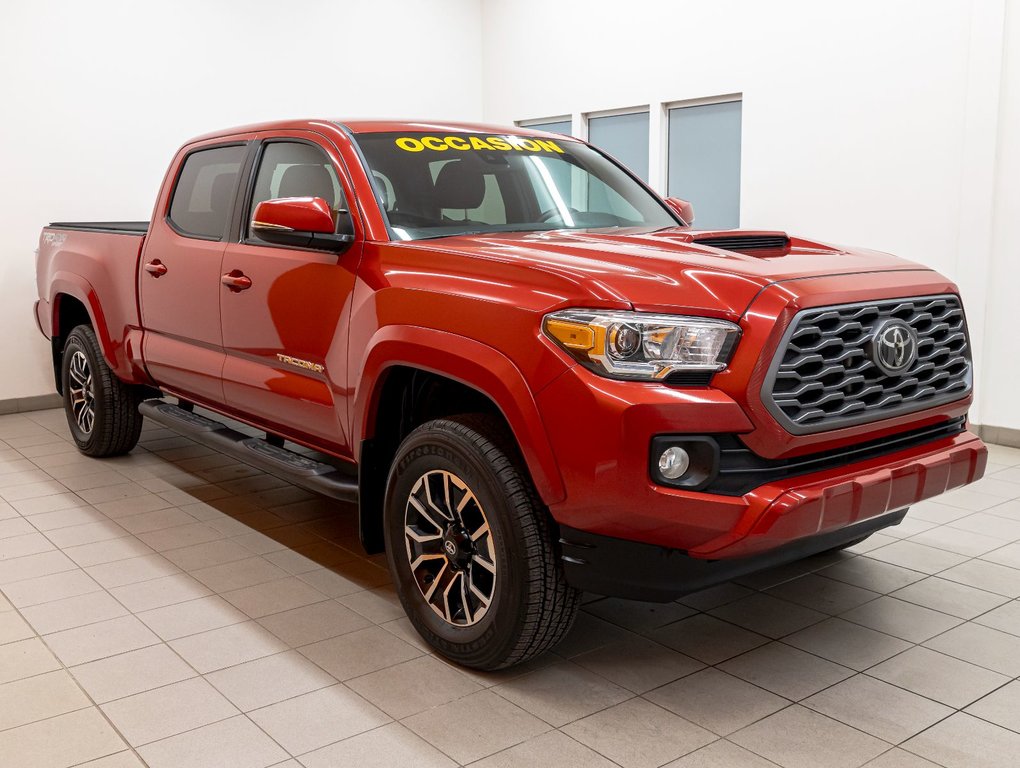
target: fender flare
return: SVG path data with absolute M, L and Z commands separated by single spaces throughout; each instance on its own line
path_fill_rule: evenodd
M 59 319 L 60 307 L 57 298 L 61 295 L 66 295 L 79 301 L 85 307 L 97 336 L 104 357 L 107 363 L 116 372 L 121 367 L 117 358 L 117 348 L 112 339 L 97 293 L 91 284 L 80 275 L 62 270 L 55 273 L 50 282 L 50 307 L 52 314 L 52 333 L 56 336 L 60 327 Z
M 354 403 L 351 434 L 363 440 L 372 437 L 379 400 L 388 369 L 398 366 L 415 368 L 448 378 L 476 390 L 494 403 L 509 425 L 540 497 L 547 506 L 557 503 L 566 498 L 565 487 L 532 390 L 521 372 L 511 360 L 493 347 L 457 334 L 415 326 L 391 325 L 382 328 L 373 336 L 362 365 Z

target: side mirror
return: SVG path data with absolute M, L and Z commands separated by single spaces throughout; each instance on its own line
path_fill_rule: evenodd
M 694 208 L 692 203 L 688 201 L 673 197 L 668 197 L 664 200 L 668 206 L 684 221 L 687 226 L 691 226 L 694 221 Z
M 343 251 L 354 238 L 348 211 L 340 211 L 341 222 L 340 233 L 327 201 L 319 197 L 292 197 L 267 200 L 256 205 L 251 224 L 253 232 L 261 239 L 275 244 L 338 251 Z

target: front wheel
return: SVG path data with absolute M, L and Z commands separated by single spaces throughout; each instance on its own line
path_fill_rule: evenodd
M 72 330 L 66 341 L 61 362 L 62 384 L 65 412 L 72 437 L 80 452 L 93 457 L 107 457 L 127 453 L 137 444 L 142 426 L 143 418 L 138 411 L 138 389 L 118 380 L 103 357 L 98 341 L 92 328 L 83 324 Z
M 558 643 L 572 626 L 581 594 L 567 584 L 554 548 L 551 522 L 528 478 L 513 459 L 504 430 L 495 419 L 474 415 L 431 421 L 415 429 L 400 445 L 389 475 L 385 505 L 385 530 L 388 561 L 406 614 L 418 632 L 435 650 L 463 665 L 485 670 L 504 668 L 530 659 Z

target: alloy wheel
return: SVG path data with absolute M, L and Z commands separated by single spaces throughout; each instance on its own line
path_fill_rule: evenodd
M 70 399 L 73 415 L 79 429 L 85 436 L 90 435 L 94 427 L 95 419 L 95 394 L 92 374 L 87 357 L 80 351 L 74 351 L 70 361 L 68 371 Z

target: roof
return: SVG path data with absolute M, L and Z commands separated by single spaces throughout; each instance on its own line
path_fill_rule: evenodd
M 529 127 L 508 126 L 479 123 L 418 120 L 370 119 L 331 120 L 326 119 L 295 119 L 257 123 L 221 129 L 193 138 L 188 143 L 226 136 L 280 130 L 308 130 L 320 132 L 330 132 L 344 126 L 355 134 L 366 133 L 398 132 L 431 133 L 439 134 L 466 133 L 533 136 L 563 140 L 577 140 L 569 136 L 534 130 Z

